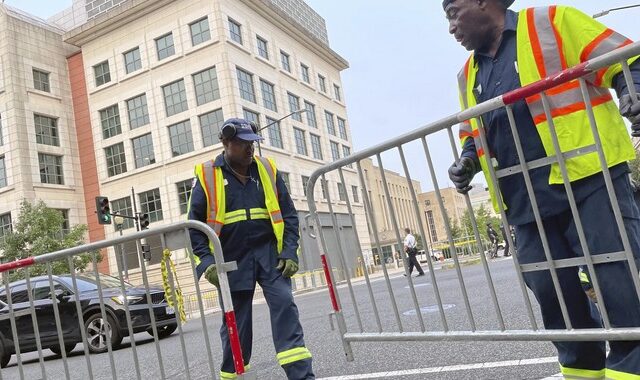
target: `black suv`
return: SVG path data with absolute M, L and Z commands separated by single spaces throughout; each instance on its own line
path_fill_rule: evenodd
M 125 295 L 121 291 L 119 279 L 105 275 L 100 275 L 100 279 L 107 320 L 103 320 L 100 308 L 100 297 L 95 277 L 78 274 L 76 280 L 79 294 L 74 294 L 72 278 L 68 275 L 53 276 L 54 294 L 51 294 L 48 276 L 35 277 L 31 279 L 31 289 L 41 344 L 43 349 L 48 348 L 56 354 L 61 354 L 62 348 L 67 353 L 71 352 L 82 339 L 78 314 L 75 299 L 79 300 L 81 305 L 88 347 L 91 352 L 98 353 L 107 351 L 107 334 L 110 334 L 112 347 L 117 347 L 129 332 L 126 320 L 124 302 L 128 304 L 134 333 L 145 331 L 152 334 L 149 312 L 145 288 L 125 283 Z M 36 339 L 30 307 L 26 281 L 20 280 L 9 284 L 15 316 L 15 320 L 21 353 L 37 350 Z M 173 334 L 177 327 L 175 311 L 167 305 L 162 287 L 152 286 L 150 292 L 159 339 Z M 15 350 L 7 302 L 6 287 L 2 286 L 0 290 L 0 367 L 5 368 Z M 58 338 L 52 300 L 56 300 L 60 316 L 64 347 L 60 347 Z

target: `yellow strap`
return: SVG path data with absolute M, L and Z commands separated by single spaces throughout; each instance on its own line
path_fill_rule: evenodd
M 561 366 L 560 364 L 561 372 L 565 379 L 580 380 L 596 380 L 594 379 L 603 380 L 605 377 L 605 369 L 600 370 L 596 370 L 578 369 Z
M 305 359 L 311 358 L 312 356 L 309 350 L 305 347 L 298 347 L 283 351 L 277 354 L 276 357 L 278 361 L 281 366 Z
M 166 262 L 168 261 L 170 265 L 173 277 L 175 281 L 175 290 L 177 301 L 177 307 L 180 319 L 183 324 L 186 322 L 186 314 L 184 308 L 184 302 L 178 279 L 175 265 L 171 258 L 171 251 L 168 249 L 164 249 L 163 253 L 163 257 L 161 261 L 161 268 L 164 292 L 169 307 L 174 307 L 173 293 L 169 284 L 168 277 L 168 272 Z
M 613 369 L 606 369 L 605 372 L 605 378 L 608 380 L 640 380 L 640 375 L 612 370 Z
M 220 371 L 220 378 L 223 379 L 236 379 L 237 377 L 236 373 L 232 373 L 228 372 Z M 250 365 L 248 364 L 247 363 L 244 367 L 244 369 L 245 373 L 249 371 L 250 369 Z

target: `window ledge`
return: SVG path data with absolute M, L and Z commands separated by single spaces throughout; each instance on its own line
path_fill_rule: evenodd
M 292 79 L 297 81 L 297 79 L 292 73 L 281 68 L 278 70 L 283 74 L 284 74 Z
M 227 37 L 226 42 L 232 46 L 233 46 L 240 50 L 249 55 L 251 55 L 251 51 L 243 45 L 240 44 L 228 38 Z
M 11 186 L 7 186 L 0 188 L 0 194 L 1 194 L 15 190 L 15 188 L 12 184 Z
M 111 87 L 115 86 L 117 83 L 116 81 L 112 80 L 112 81 L 94 88 L 89 92 L 89 95 L 92 95 L 99 92 Z
M 164 65 L 183 57 L 183 55 L 181 54 L 175 53 L 175 54 L 169 57 L 163 59 L 159 61 L 155 61 L 155 62 L 152 66 L 151 64 L 150 70 L 154 70 Z
M 316 91 L 321 95 L 328 99 L 328 100 L 333 101 L 333 97 L 332 99 L 331 96 L 328 95 L 328 93 L 320 91 L 321 90 Z
M 39 184 L 34 184 L 33 187 L 35 189 L 40 188 L 47 189 L 51 189 L 68 190 L 75 191 L 75 188 L 72 187 L 68 185 L 49 184 L 43 183 L 37 183 Z
M 150 71 L 150 69 L 148 68 L 142 68 L 135 71 L 125 75 L 119 82 L 120 83 L 125 82 L 144 73 L 146 73 Z
M 335 99 L 332 98 L 333 102 L 337 103 L 338 104 L 343 106 L 344 108 L 345 104 L 343 102 L 343 101 Z
M 49 92 L 28 88 L 27 91 L 29 93 L 45 97 L 63 102 L 61 96 L 55 95 Z
M 300 78 L 300 83 L 305 86 L 309 88 L 315 92 L 316 92 L 316 90 L 313 86 L 312 84 L 308 83 L 301 79 Z
M 184 55 L 187 56 L 205 48 L 219 43 L 221 39 L 211 39 L 209 40 L 201 43 L 195 46 L 190 47 L 187 51 L 185 51 Z
M 273 68 L 273 69 L 277 69 L 276 65 L 272 63 L 272 62 L 267 59 L 264 58 L 259 55 L 257 55 L 255 56 L 256 60 L 257 60 Z

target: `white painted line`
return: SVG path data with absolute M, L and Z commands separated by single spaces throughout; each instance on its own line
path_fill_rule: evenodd
M 353 380 L 364 379 L 387 378 L 394 378 L 400 376 L 418 375 L 422 374 L 447 372 L 482 369 L 517 366 L 553 363 L 557 363 L 557 356 L 548 357 L 520 360 L 513 360 L 497 362 L 491 362 L 449 366 L 439 367 L 419 368 L 415 369 L 394 371 L 363 374 L 348 375 L 323 378 L 319 378 L 316 380 Z

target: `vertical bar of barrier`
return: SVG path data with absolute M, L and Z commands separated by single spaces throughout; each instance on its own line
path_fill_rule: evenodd
M 397 244 L 402 247 L 403 246 L 403 242 L 399 232 L 398 222 L 394 207 L 392 203 L 389 189 L 382 160 L 380 153 L 376 154 L 382 181 L 382 183 L 389 210 L 391 222 L 396 236 Z M 412 278 L 408 270 L 407 265 L 404 266 L 407 281 L 410 285 L 409 287 L 413 303 L 421 330 L 421 331 L 425 331 L 424 319 L 422 315 L 413 284 Z M 400 327 L 401 333 L 403 330 L 402 325 Z
M 363 266 L 363 272 L 367 288 L 374 313 L 375 320 L 379 330 L 381 331 L 382 327 L 379 314 L 372 289 L 368 271 L 366 265 L 362 251 L 360 243 L 359 235 L 357 231 L 356 225 L 355 215 L 353 211 L 350 199 L 347 191 L 347 208 L 349 213 L 355 236 L 357 242 L 357 248 L 358 256 Z M 346 191 L 346 184 L 343 173 L 342 168 L 339 168 L 339 172 L 340 180 L 345 187 L 345 193 Z
M 576 228 L 580 244 L 589 273 L 592 274 L 590 280 L 592 282 L 599 304 L 604 305 L 603 299 L 600 291 L 599 282 L 595 273 L 592 257 L 585 235 L 583 226 L 573 191 L 571 185 L 565 160 L 563 156 L 554 122 L 551 118 L 551 114 L 549 101 L 547 95 L 543 93 L 541 98 L 545 110 L 545 114 L 547 118 L 553 146 L 555 151 L 555 155 L 561 172 L 565 189 Z M 601 307 L 599 311 L 603 320 L 605 328 L 609 329 L 611 327 L 607 311 L 605 307 Z M 590 102 L 589 97 L 582 99 L 586 103 Z M 576 267 L 576 276 L 578 276 L 578 272 Z
M 185 241 L 186 251 L 189 257 L 193 276 L 194 276 L 194 282 L 202 326 L 207 354 L 209 370 L 215 380 L 215 365 L 214 365 L 211 347 L 206 321 L 204 307 L 202 299 L 202 293 L 200 288 L 194 260 L 194 255 L 192 251 L 191 241 L 188 228 L 185 228 L 183 232 Z
M 36 340 L 36 343 L 41 371 L 42 379 L 46 380 L 47 377 L 44 364 L 44 360 L 42 351 L 42 347 L 40 335 L 39 328 L 37 321 L 37 314 L 35 313 L 35 309 L 32 290 L 30 276 L 30 270 L 27 266 L 24 270 L 27 289 L 30 307 L 32 314 L 32 323 Z
M 118 259 L 116 261 L 118 272 L 118 276 L 120 287 L 120 291 L 122 292 L 123 300 L 123 304 L 125 311 L 125 317 L 129 334 L 129 338 L 132 350 L 134 363 L 136 374 L 137 379 L 140 380 L 141 378 L 141 374 L 139 366 L 139 362 L 137 352 L 137 346 L 134 338 L 134 334 L 129 306 L 126 294 L 127 294 L 124 281 L 122 277 L 123 269 L 122 271 L 123 261 Z
M 113 356 L 113 350 L 111 338 L 111 330 L 116 328 L 116 326 L 109 323 L 108 317 L 104 303 L 102 285 L 100 279 L 100 274 L 98 270 L 96 254 L 92 255 L 93 268 L 95 274 L 97 289 L 98 287 L 98 296 L 100 307 L 100 311 L 103 324 L 100 328 L 100 332 L 101 334 L 104 325 L 104 333 L 106 337 L 106 341 L 108 354 L 112 373 L 112 378 L 116 380 L 117 376 L 116 373 L 115 364 Z
M 593 108 L 590 102 L 585 102 L 586 109 L 600 162 L 603 175 L 618 229 L 620 234 L 629 267 L 631 277 L 634 283 L 637 294 L 640 300 L 640 279 L 638 275 L 638 269 L 631 249 L 629 239 L 624 224 L 620 208 L 617 199 L 603 149 L 601 139 L 598 132 Z M 585 80 L 580 78 L 580 87 L 584 98 L 586 95 L 588 98 L 588 89 Z M 635 85 L 628 89 L 635 92 Z
M 357 164 L 360 182 L 363 189 L 363 200 L 365 208 L 365 214 L 372 228 L 369 230 L 373 232 L 374 239 L 378 252 L 382 252 L 379 238 L 377 225 L 373 211 L 371 201 L 368 195 L 369 194 L 360 161 L 358 161 Z M 389 277 L 386 265 L 382 265 L 385 282 L 390 298 L 397 325 L 402 326 L 401 320 L 393 289 L 390 284 Z M 382 332 L 382 325 L 379 323 L 379 332 Z
M 325 188 L 325 192 L 330 216 L 331 216 L 338 250 L 338 258 L 344 274 L 352 301 L 356 318 L 360 332 L 363 332 L 363 326 L 358 306 L 353 289 L 351 281 L 351 275 L 345 259 L 344 252 L 339 234 L 339 228 L 338 221 L 333 209 L 330 192 L 328 186 L 328 184 L 323 173 L 321 184 Z
M 158 334 L 152 300 L 150 293 L 150 289 L 149 285 L 148 276 L 146 268 L 146 261 L 144 258 L 140 258 L 140 266 L 142 275 L 142 279 L 145 287 L 147 306 L 149 314 L 150 320 L 158 362 L 161 376 L 162 380 L 166 378 L 165 372 L 160 345 L 159 344 Z M 137 252 L 143 252 L 140 240 L 136 240 Z
M 81 334 L 85 359 L 87 364 L 88 374 L 90 379 L 94 379 L 90 357 L 90 352 L 88 348 L 88 342 L 85 329 L 85 323 L 81 304 L 80 303 L 80 293 L 78 289 L 77 281 L 73 259 L 71 256 L 67 257 L 72 283 L 73 290 L 75 297 L 76 312 L 78 316 L 79 322 L 79 327 Z
M 49 283 L 50 295 L 52 303 L 57 333 L 60 352 L 61 354 L 66 378 L 69 379 L 70 377 L 64 340 L 62 331 L 62 327 L 58 305 L 59 300 L 57 298 L 55 292 L 53 281 L 51 263 L 47 261 L 47 272 Z
M 9 286 L 9 274 L 6 272 L 3 273 L 3 278 L 5 285 L 5 290 L 7 297 L 10 319 L 10 323 L 12 330 L 12 336 L 14 344 L 14 349 L 19 371 L 20 377 L 22 379 L 24 379 L 24 371 L 21 356 L 20 346 L 18 337 L 16 324 L 15 317 L 15 311 L 13 307 L 12 295 Z
M 179 307 L 178 299 L 174 281 L 173 272 L 171 265 L 171 257 L 164 257 L 164 250 L 167 249 L 164 233 L 159 237 L 161 237 L 161 243 L 163 251 L 163 256 L 162 260 L 165 260 L 165 268 L 167 268 L 167 271 L 171 294 L 174 301 L 174 311 L 178 328 L 179 335 L 186 376 L 188 380 L 192 379 L 191 378 L 189 367 L 188 358 L 186 350 L 182 326 L 181 311 Z M 165 298 L 169 295 L 165 294 Z

